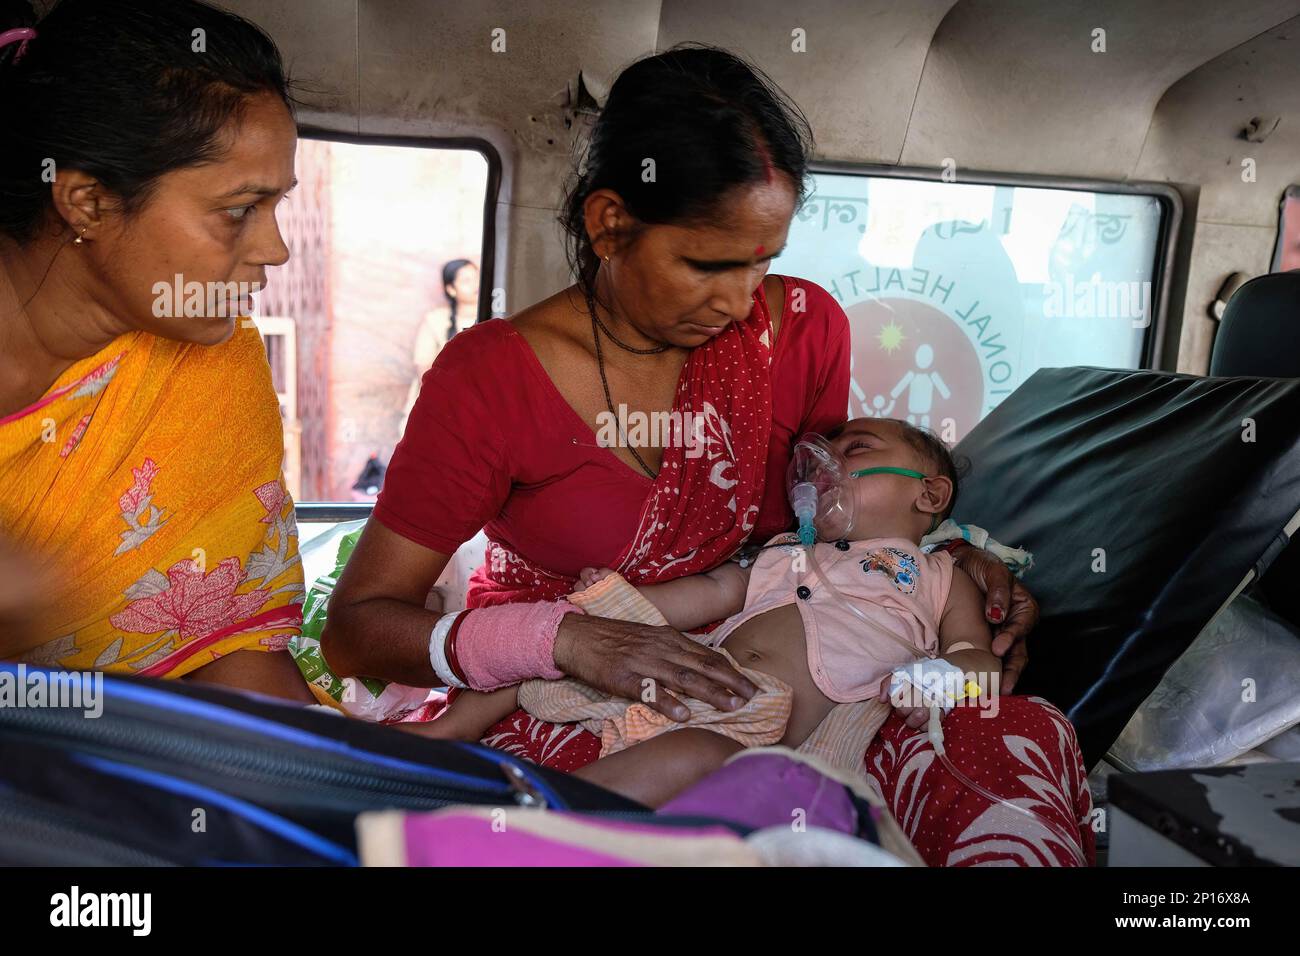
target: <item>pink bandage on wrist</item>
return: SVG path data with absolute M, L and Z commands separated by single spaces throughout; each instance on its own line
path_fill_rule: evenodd
M 511 604 L 474 609 L 464 615 L 457 638 L 456 656 L 467 683 L 473 690 L 488 691 L 534 678 L 557 679 L 565 675 L 555 667 L 553 654 L 556 636 L 563 616 L 569 613 L 583 613 L 581 609 L 564 601 Z

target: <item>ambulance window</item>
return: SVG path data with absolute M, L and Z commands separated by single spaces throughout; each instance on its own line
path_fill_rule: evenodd
M 847 311 L 854 343 L 849 414 L 905 418 L 932 428 L 947 441 L 957 441 L 1039 367 L 1082 365 L 1134 368 L 1149 366 L 1157 329 L 1159 279 L 1168 199 L 1162 195 L 1020 184 L 1015 182 L 952 182 L 839 172 L 815 172 L 809 197 L 792 224 L 786 252 L 774 263 L 773 270 L 809 279 L 826 288 Z
M 346 139 L 301 137 L 295 162 L 299 184 L 280 204 L 276 216 L 292 257 L 284 266 L 268 269 L 268 284 L 258 298 L 256 320 L 266 343 L 285 428 L 285 479 L 297 502 L 374 502 L 423 371 L 452 333 L 489 315 L 490 296 L 479 295 L 484 274 L 490 277 L 492 232 L 485 211 L 494 203 L 497 161 L 490 149 L 441 146 L 420 141 Z M 444 272 L 450 276 L 451 293 L 445 289 Z

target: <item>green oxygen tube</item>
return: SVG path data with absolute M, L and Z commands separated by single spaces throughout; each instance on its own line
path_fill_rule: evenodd
M 880 466 L 862 469 L 850 473 L 849 478 L 858 478 L 875 474 L 891 474 L 918 479 L 923 481 L 930 476 L 916 470 L 890 466 Z M 937 513 L 932 516 L 932 521 L 927 534 L 933 533 L 941 523 L 940 517 Z
M 892 466 L 880 466 L 856 470 L 850 473 L 849 478 L 857 478 L 875 474 L 892 474 L 924 480 L 929 477 L 920 471 Z

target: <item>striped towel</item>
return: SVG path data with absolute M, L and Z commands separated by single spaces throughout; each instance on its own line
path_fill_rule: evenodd
M 670 720 L 642 703 L 611 697 L 570 678 L 554 681 L 533 680 L 521 684 L 518 705 L 537 718 L 560 722 L 577 721 L 602 738 L 602 757 L 659 734 L 685 726 L 704 727 L 753 748 L 775 743 L 783 737 L 792 701 L 792 688 L 770 675 L 739 666 L 723 647 L 716 649 L 761 690 L 739 711 L 724 712 L 691 698 L 682 698 L 692 713 L 685 724 Z M 867 747 L 889 714 L 890 706 L 875 699 L 837 705 L 797 750 L 856 778 L 866 777 L 863 759 Z M 569 596 L 567 600 L 593 615 L 660 626 L 668 624 L 657 608 L 619 574 L 612 574 L 591 587 Z M 708 635 L 686 635 L 693 640 L 707 644 Z

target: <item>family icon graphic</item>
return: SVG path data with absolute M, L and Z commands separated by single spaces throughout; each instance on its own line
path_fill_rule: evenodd
M 916 369 L 909 370 L 890 392 L 890 399 L 897 399 L 905 389 L 907 393 L 907 422 L 929 428 L 934 392 L 938 392 L 943 399 L 951 398 L 951 392 L 938 371 L 925 371 L 933 364 L 934 352 L 930 344 L 921 344 L 917 349 L 915 356 Z M 879 406 L 873 399 L 873 406 L 880 407 L 883 403 L 883 396 L 876 396 L 882 401 Z
M 877 394 L 871 399 L 871 409 L 864 409 L 867 416 L 872 417 L 886 418 L 890 417 L 896 404 L 896 400 L 891 398 L 887 401 L 885 395 Z

